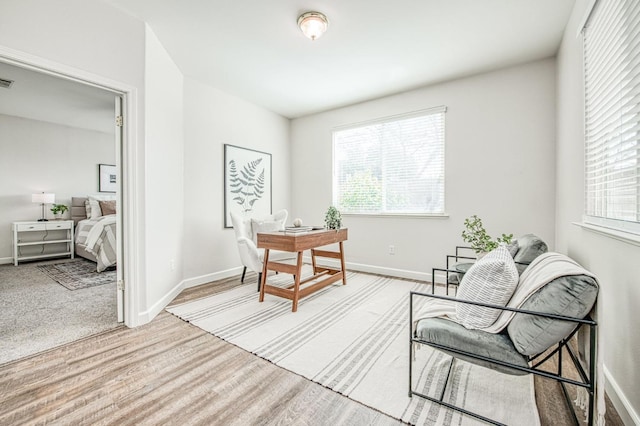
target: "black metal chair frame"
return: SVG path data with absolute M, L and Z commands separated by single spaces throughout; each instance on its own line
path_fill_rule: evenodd
M 585 388 L 589 394 L 588 426 L 594 425 L 594 418 L 596 375 L 596 344 L 597 322 L 588 317 L 583 319 L 518 309 L 458 299 L 450 297 L 411 291 L 410 296 L 409 392 L 409 397 L 415 395 L 457 411 L 492 424 L 501 425 L 501 423 L 478 414 L 448 403 L 443 400 L 454 358 L 453 357 L 442 392 L 439 398 L 434 398 L 413 390 L 412 381 L 413 363 L 412 350 L 414 344 L 423 344 L 453 354 L 458 354 L 463 356 L 506 367 L 558 381 L 561 385 L 566 402 L 576 424 L 580 424 L 566 387 L 567 384 Z M 545 351 L 537 355 L 529 357 L 530 368 L 527 368 L 454 348 L 422 340 L 417 337 L 413 329 L 413 315 L 414 297 L 426 297 L 452 301 L 484 307 L 494 308 L 503 311 L 508 311 L 575 323 L 576 327 L 570 335 L 556 344 L 554 349 Z M 582 367 L 578 357 L 569 343 L 572 338 L 582 326 L 588 326 L 590 343 L 589 351 L 588 372 Z M 580 376 L 581 381 L 576 380 L 563 376 L 562 364 L 563 360 L 563 348 Z M 558 353 L 557 372 L 553 373 L 538 368 L 552 357 Z
M 452 269 L 450 263 L 451 259 L 455 259 L 455 263 L 456 262 L 461 259 L 464 260 L 471 260 L 476 261 L 477 257 L 466 256 L 461 254 L 462 250 L 469 250 L 475 252 L 472 247 L 464 246 L 456 246 L 455 251 L 455 255 L 446 255 L 446 268 L 432 268 L 432 275 L 431 279 L 432 287 L 432 293 L 435 293 L 435 272 L 437 271 L 445 273 L 446 294 L 449 295 L 449 286 L 452 285 L 457 288 L 460 282 L 456 283 L 449 283 L 449 274 L 453 273 L 459 275 L 464 275 L 464 272 L 460 271 L 461 270 Z M 521 265 L 529 265 L 529 263 L 517 262 L 513 262 Z

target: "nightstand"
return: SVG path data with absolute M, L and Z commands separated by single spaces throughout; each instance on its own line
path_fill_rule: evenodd
M 74 224 L 73 220 L 55 220 L 46 222 L 36 221 L 21 221 L 12 223 L 13 239 L 13 243 L 14 265 L 17 266 L 20 261 L 69 256 L 74 259 Z

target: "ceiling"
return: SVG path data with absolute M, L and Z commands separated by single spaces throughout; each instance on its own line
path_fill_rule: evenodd
M 271 0 L 103 0 L 147 22 L 184 75 L 242 98 L 289 118 L 295 118 L 440 82 L 551 56 L 556 53 L 575 0 Z M 0 113 L 113 133 L 114 95 L 104 90 L 0 62 L 0 78 L 16 80 L 10 89 L 0 88 Z M 326 14 L 330 22 L 328 31 L 316 41 L 308 40 L 296 26 L 297 16 L 308 10 L 316 10 Z
M 339 1 L 305 0 L 104 0 L 148 23 L 184 75 L 245 99 L 289 118 L 294 118 L 440 82 L 555 55 L 575 0 L 345 0 Z M 315 42 L 303 36 L 295 23 L 299 15 L 310 10 L 325 13 L 330 21 L 328 31 Z
M 115 97 L 113 93 L 84 84 L 0 62 L 0 78 L 15 81 L 9 89 L 0 88 L 0 114 L 13 116 L 60 124 L 72 127 L 99 131 L 107 133 L 114 133 L 115 107 Z

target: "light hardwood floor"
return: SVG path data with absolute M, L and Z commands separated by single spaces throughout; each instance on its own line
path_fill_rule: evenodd
M 0 425 L 45 424 L 189 425 L 193 424 L 210 425 L 396 425 L 400 422 L 266 361 L 219 339 L 163 311 L 150 323 L 134 329 L 122 327 L 63 346 L 37 355 L 0 366 Z M 558 390 L 552 385 L 536 383 L 542 423 L 546 425 L 570 424 Z M 180 303 L 240 285 L 238 277 L 185 290 L 173 303 Z M 255 286 L 255 275 L 248 276 L 245 285 Z M 608 425 L 622 424 L 608 418 Z

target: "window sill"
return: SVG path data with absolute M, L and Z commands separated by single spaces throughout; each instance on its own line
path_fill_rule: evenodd
M 443 214 L 413 214 L 403 213 L 393 214 L 389 213 L 381 214 L 354 213 L 341 213 L 342 216 L 360 217 L 383 218 L 407 218 L 414 219 L 412 218 L 437 219 L 448 219 L 449 215 L 445 213 Z
M 605 227 L 581 222 L 573 222 L 573 224 L 582 228 L 589 231 L 611 238 L 624 242 L 631 245 L 640 246 L 640 235 L 635 234 L 627 232 L 617 230 Z

